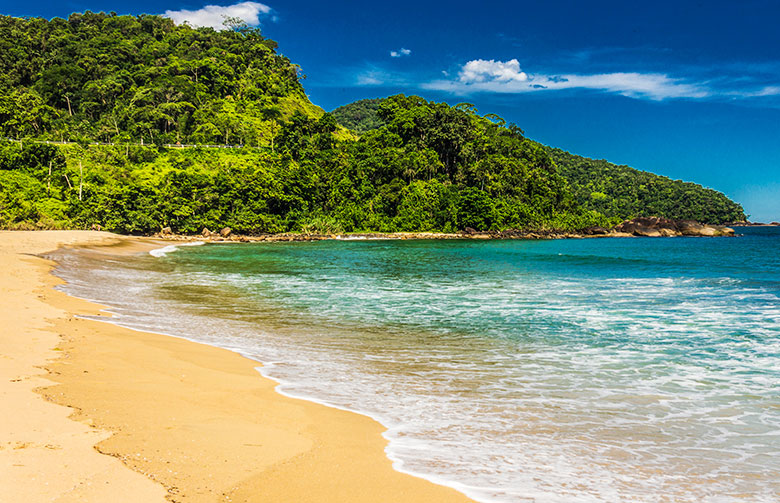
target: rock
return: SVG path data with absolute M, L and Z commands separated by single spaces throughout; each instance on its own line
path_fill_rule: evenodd
M 204 227 L 201 234 L 204 237 L 210 237 L 212 233 L 208 228 Z
M 679 221 L 678 225 L 680 233 L 685 236 L 700 236 L 704 237 L 727 236 L 734 236 L 734 230 L 728 227 L 716 225 L 707 225 L 692 221 Z
M 657 217 L 638 217 L 624 222 L 616 226 L 613 230 L 617 232 L 626 233 L 638 236 L 659 237 L 667 233 L 661 234 L 661 229 L 665 229 L 672 232 L 672 235 L 676 235 L 678 229 L 675 221 L 668 219 Z
M 499 232 L 498 236 L 502 238 L 515 238 L 519 236 L 521 232 L 517 229 L 506 229 Z
M 682 220 L 677 222 L 678 230 L 682 235 L 687 236 L 700 236 L 705 230 L 705 226 L 695 221 L 691 220 Z
M 625 221 L 614 228 L 613 231 L 622 234 L 628 234 L 636 236 L 655 237 L 686 236 L 701 236 L 705 237 L 720 236 L 730 236 L 734 235 L 733 229 L 723 226 L 705 225 L 693 220 L 674 220 L 657 217 L 641 217 Z
M 650 227 L 638 226 L 633 229 L 633 234 L 637 236 L 648 237 L 662 237 L 663 235 L 660 229 L 655 229 Z
M 718 235 L 717 231 L 714 227 L 704 226 L 699 232 L 698 236 L 711 237 Z
M 221 230 L 220 231 L 219 233 L 221 237 L 226 238 L 230 236 L 232 232 L 232 229 L 228 227 L 226 227 Z
M 732 228 L 724 226 L 716 226 L 716 232 L 717 230 L 716 236 L 734 236 L 736 232 Z
M 589 227 L 581 231 L 582 235 L 590 236 L 595 235 L 605 235 L 609 233 L 608 229 L 598 226 L 592 226 L 594 227 Z
M 466 227 L 463 232 L 465 233 L 463 234 L 468 234 L 470 235 L 477 234 L 477 231 L 474 229 L 470 227 Z
M 161 235 L 169 235 L 173 234 L 172 229 L 169 227 L 164 227 L 160 232 Z
M 91 230 L 94 231 L 100 231 L 102 230 L 102 226 L 98 224 L 92 224 L 91 226 Z

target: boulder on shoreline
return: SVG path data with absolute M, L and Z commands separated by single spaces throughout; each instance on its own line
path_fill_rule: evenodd
M 698 236 L 703 237 L 730 236 L 734 236 L 734 230 L 725 226 L 702 224 L 693 220 L 675 220 L 658 217 L 638 217 L 623 222 L 612 229 L 613 232 L 624 233 L 636 236 L 653 237 L 684 236 Z
M 582 235 L 589 236 L 601 235 L 605 235 L 609 234 L 609 230 L 599 226 L 593 226 L 584 229 L 581 231 Z

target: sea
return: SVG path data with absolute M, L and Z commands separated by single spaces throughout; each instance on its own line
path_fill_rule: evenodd
M 387 454 L 396 469 L 452 487 L 482 502 L 780 502 L 780 228 L 744 227 L 732 238 L 613 238 L 550 240 L 340 240 L 171 246 L 126 258 L 81 250 L 61 250 L 51 254 L 67 293 L 111 306 L 115 323 L 136 329 L 173 335 L 233 350 L 263 363 L 258 372 L 278 382 L 278 392 L 367 415 L 386 426 Z

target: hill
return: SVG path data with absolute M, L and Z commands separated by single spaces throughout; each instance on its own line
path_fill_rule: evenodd
M 0 228 L 82 228 L 94 225 L 123 233 L 151 233 L 166 227 L 188 234 L 228 226 L 241 233 L 285 232 L 432 231 L 526 229 L 574 230 L 594 225 L 611 226 L 633 212 L 663 208 L 663 193 L 652 200 L 641 189 L 618 200 L 611 182 L 590 187 L 590 199 L 583 197 L 588 163 L 564 162 L 559 154 L 526 138 L 520 128 L 492 115 L 480 116 L 470 104 L 453 106 L 404 95 L 366 101 L 328 115 L 309 101 L 300 84 L 297 67 L 277 52 L 277 44 L 254 29 L 234 23 L 225 31 L 176 25 L 160 16 L 123 16 L 88 12 L 63 19 L 24 19 L 0 16 L 0 136 L 8 137 L 0 142 Z M 742 210 L 724 206 L 704 215 L 715 222 Z M 603 190 L 614 206 L 591 196 Z M 668 207 L 685 202 L 683 198 L 669 198 Z M 353 134 L 339 125 L 338 120 L 357 131 Z
M 379 113 L 380 105 L 384 102 L 385 98 L 376 98 L 360 100 L 337 108 L 331 112 L 336 119 L 338 123 L 348 129 L 361 133 L 380 128 L 384 125 L 384 121 L 380 118 Z
M 625 166 L 616 165 L 604 160 L 596 160 L 572 154 L 561 149 L 540 145 L 555 163 L 559 173 L 568 183 L 579 206 L 586 210 L 623 220 L 638 217 L 656 216 L 673 219 L 691 219 L 705 223 L 718 224 L 745 221 L 746 216 L 742 207 L 721 193 L 694 183 L 671 179 Z M 359 100 L 340 107 L 331 112 L 342 125 L 357 132 L 363 132 L 383 127 L 384 123 L 380 114 L 382 99 Z M 496 116 L 491 116 L 495 120 L 501 120 Z
M 5 226 L 82 227 L 96 224 L 121 232 L 154 232 L 165 226 L 179 232 L 198 232 L 204 227 L 229 226 L 241 233 L 296 231 L 341 232 L 366 231 L 453 231 L 469 227 L 481 230 L 516 228 L 572 229 L 610 223 L 602 215 L 581 210 L 547 154 L 515 128 L 503 128 L 466 107 L 454 108 L 417 97 L 397 96 L 383 102 L 382 116 L 387 125 L 356 138 L 336 136 L 337 124 L 330 113 L 316 119 L 298 112 L 282 122 L 272 148 L 185 148 L 131 145 L 52 145 L 30 140 L 0 145 L 0 217 Z
M 72 15 L 67 19 L 25 19 L 0 15 L 0 136 L 123 142 L 170 143 L 216 143 L 254 145 L 267 145 L 278 127 L 277 120 L 290 116 L 296 111 L 313 116 L 321 116 L 323 111 L 309 102 L 298 79 L 298 68 L 276 52 L 277 43 L 263 37 L 259 31 L 236 23 L 233 30 L 218 31 L 175 24 L 168 18 L 157 16 L 118 16 L 111 14 L 86 12 Z
M 694 220 L 705 223 L 718 224 L 745 221 L 746 216 L 742 207 L 721 193 L 694 183 L 675 180 L 622 165 L 616 165 L 603 160 L 596 160 L 572 154 L 556 148 L 545 147 L 556 164 L 561 174 L 570 184 L 578 204 L 585 209 L 624 219 L 655 216 L 681 220 Z

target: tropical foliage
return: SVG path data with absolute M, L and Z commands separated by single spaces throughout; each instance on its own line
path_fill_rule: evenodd
M 276 149 L 243 147 L 239 149 L 167 148 L 154 146 L 54 145 L 6 142 L 0 149 L 0 217 L 4 226 L 27 225 L 87 227 L 95 223 L 120 232 L 152 232 L 166 226 L 180 232 L 197 232 L 204 227 L 229 226 L 244 233 L 292 231 L 318 232 L 391 231 L 454 231 L 459 229 L 552 228 L 569 229 L 612 222 L 601 214 L 581 210 L 544 149 L 524 137 L 518 128 L 501 127 L 465 106 L 456 108 L 415 97 L 397 96 L 384 101 L 381 112 L 388 125 L 355 139 L 339 139 L 334 117 L 328 113 L 317 119 L 298 113 L 283 121 L 276 138 Z
M 716 192 L 644 174 L 622 167 L 617 170 L 549 149 L 526 138 L 520 128 L 490 114 L 481 117 L 470 103 L 453 107 L 406 95 L 366 101 L 328 115 L 308 101 L 300 84 L 298 70 L 258 31 L 234 22 L 225 31 L 176 25 L 158 16 L 120 16 L 90 12 L 52 20 L 0 17 L 0 135 L 9 138 L 0 142 L 0 227 L 84 228 L 96 224 L 113 231 L 145 234 L 166 227 L 186 234 L 228 226 L 241 233 L 296 231 L 309 232 L 496 230 L 509 228 L 573 230 L 594 225 L 609 226 L 625 217 L 649 213 L 700 216 L 702 220 L 719 221 L 741 215 L 741 208 Z M 216 144 L 230 144 L 232 148 L 211 148 Z M 627 180 L 630 191 L 617 187 Z
M 14 138 L 30 136 L 64 140 L 82 139 L 155 143 L 219 143 L 266 145 L 275 133 L 278 119 L 297 111 L 320 116 L 323 112 L 308 101 L 298 80 L 298 68 L 276 52 L 276 42 L 263 37 L 260 31 L 234 22 L 232 30 L 195 29 L 185 25 L 176 26 L 169 18 L 145 15 L 139 17 L 87 12 L 72 15 L 67 19 L 28 19 L 0 16 L 0 135 Z
M 332 111 L 332 112 L 338 123 L 348 129 L 361 133 L 380 128 L 385 123 L 379 115 L 379 110 L 381 103 L 385 100 L 382 98 L 360 100 L 340 107 Z
M 546 148 L 563 176 L 569 181 L 578 204 L 585 209 L 626 219 L 641 216 L 661 216 L 673 219 L 691 219 L 703 222 L 719 224 L 744 221 L 746 217 L 742 207 L 721 193 L 694 183 L 676 180 L 624 166 L 615 165 L 604 160 L 596 160 L 574 155 L 559 149 Z
M 603 160 L 596 160 L 572 154 L 557 148 L 542 146 L 556 164 L 559 173 L 569 184 L 578 206 L 585 210 L 622 219 L 627 219 L 640 216 L 659 216 L 675 219 L 691 219 L 709 223 L 724 223 L 745 221 L 746 217 L 742 207 L 721 193 L 694 183 L 671 179 L 625 166 L 616 165 Z M 335 109 L 332 113 L 344 126 L 359 132 L 380 128 L 386 124 L 379 111 L 384 98 L 358 101 Z M 500 123 L 500 117 L 488 114 L 489 118 Z

